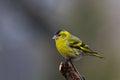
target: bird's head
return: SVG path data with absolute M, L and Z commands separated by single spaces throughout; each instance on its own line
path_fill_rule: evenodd
M 71 34 L 67 31 L 63 29 L 62 29 L 58 31 L 54 34 L 54 35 L 52 39 L 56 39 L 55 40 L 59 39 L 63 40 L 69 37 L 70 35 Z

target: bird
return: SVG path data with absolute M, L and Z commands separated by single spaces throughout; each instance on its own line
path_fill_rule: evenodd
M 59 53 L 67 60 L 72 60 L 81 59 L 82 56 L 94 56 L 100 58 L 104 58 L 101 56 L 96 52 L 95 52 L 89 48 L 89 46 L 84 42 L 80 40 L 81 39 L 77 37 L 71 34 L 71 33 L 64 29 L 61 29 L 57 31 L 54 35 L 52 39 L 56 40 L 55 41 L 56 47 Z

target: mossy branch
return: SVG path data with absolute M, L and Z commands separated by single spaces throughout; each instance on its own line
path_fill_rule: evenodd
M 61 64 L 59 66 L 59 70 L 66 79 L 67 80 L 85 80 L 85 78 L 81 76 L 73 64 L 71 60 L 67 60 L 63 62 L 61 62 Z

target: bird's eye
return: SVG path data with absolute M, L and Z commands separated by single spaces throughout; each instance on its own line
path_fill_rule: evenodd
M 58 36 L 61 36 L 59 33 Z

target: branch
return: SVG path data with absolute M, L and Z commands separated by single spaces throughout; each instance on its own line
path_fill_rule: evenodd
M 71 60 L 66 60 L 65 62 L 61 62 L 61 64 L 59 66 L 59 70 L 66 79 L 67 80 L 85 80 L 85 78 L 81 76 L 73 64 Z

